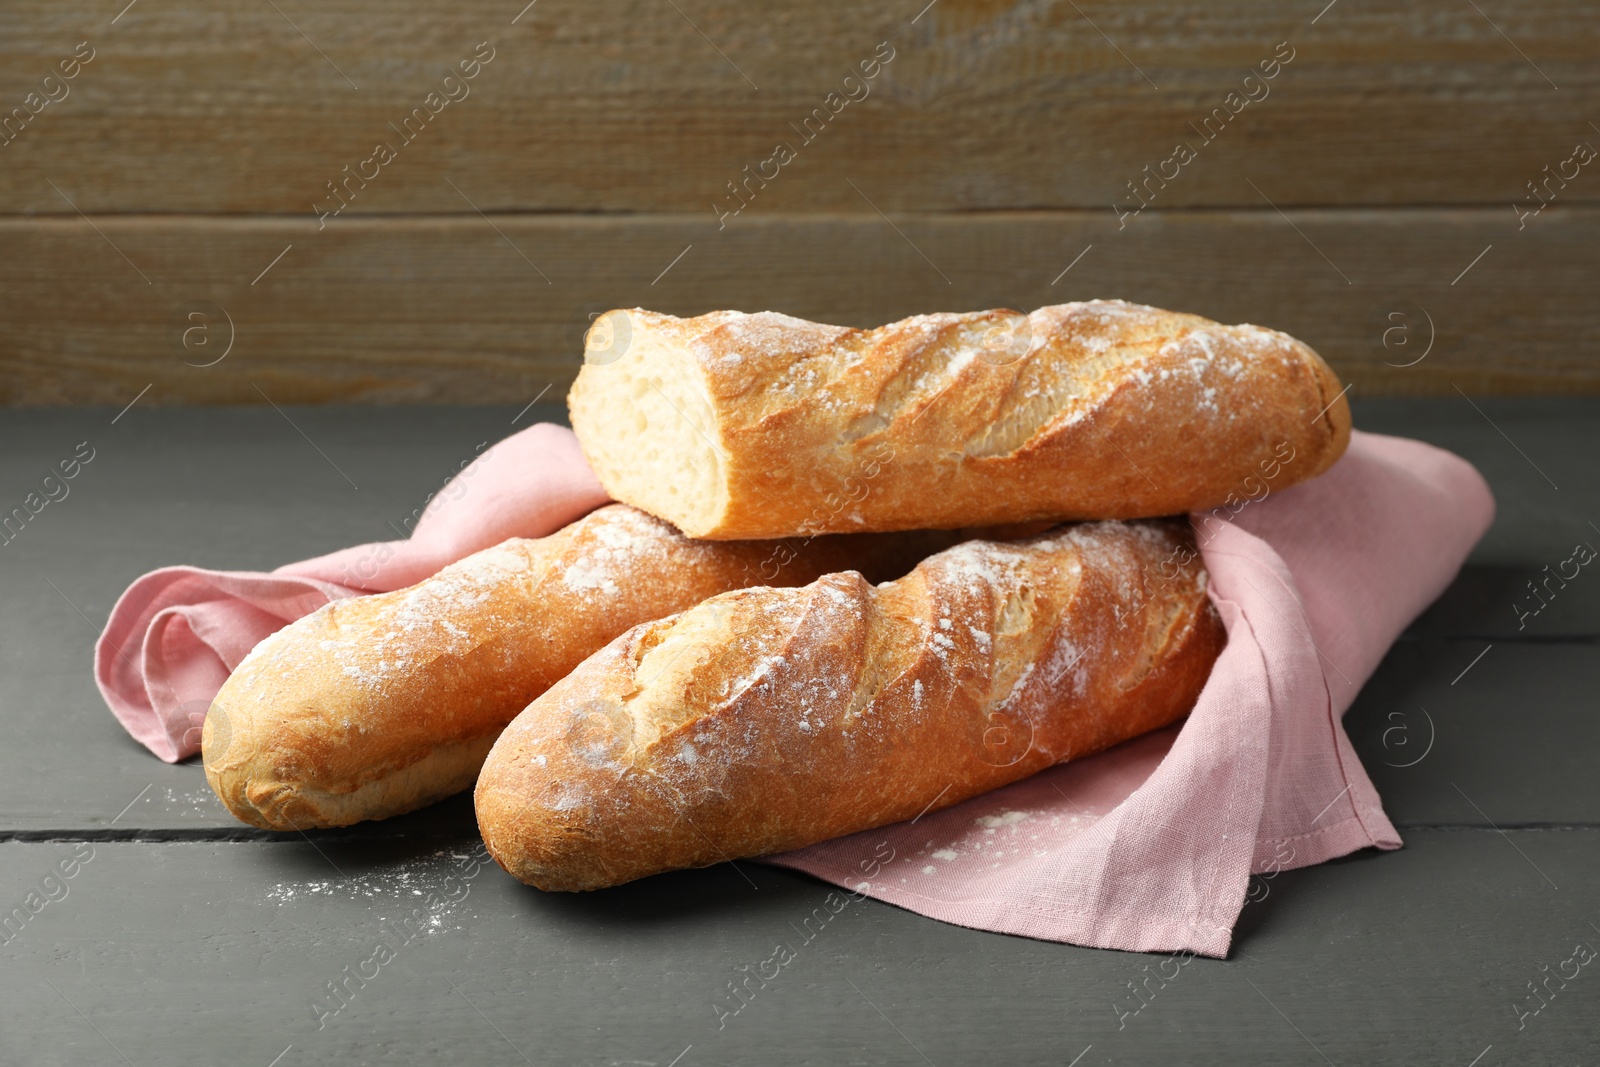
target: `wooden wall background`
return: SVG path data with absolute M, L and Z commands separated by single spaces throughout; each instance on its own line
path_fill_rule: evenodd
M 1600 321 L 1594 301 L 1600 243 L 1600 166 L 1573 162 L 1578 144 L 1600 147 L 1600 10 L 1589 0 L 1211 1 L 971 0 L 757 5 L 715 0 L 469 0 L 455 3 L 277 0 L 11 0 L 0 8 L 0 107 L 13 119 L 0 147 L 0 403 L 122 405 L 148 387 L 142 403 L 520 402 L 571 380 L 591 313 L 636 304 L 682 314 L 732 306 L 869 326 L 912 313 L 1114 296 L 1287 329 L 1314 345 L 1364 394 L 1600 391 Z M 354 168 L 486 41 L 494 59 L 324 226 L 313 211 L 347 164 Z M 809 145 L 792 129 L 885 41 L 895 56 Z M 1209 143 L 1194 128 L 1284 42 L 1294 57 Z M 798 154 L 724 226 L 712 205 L 734 203 L 726 187 L 782 140 Z M 1183 141 L 1199 151 L 1136 217 L 1128 187 Z M 42 80 L 83 41 L 95 57 L 66 83 Z M 66 94 L 30 115 L 30 92 Z

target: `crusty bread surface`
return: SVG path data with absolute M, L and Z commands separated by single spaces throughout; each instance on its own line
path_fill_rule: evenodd
M 1152 517 L 1210 509 L 1251 495 L 1267 463 L 1277 472 L 1269 488 L 1280 489 L 1317 475 L 1339 458 L 1349 441 L 1350 412 L 1337 377 L 1312 349 L 1284 333 L 1117 301 L 1096 301 L 1045 307 L 1026 315 L 1009 310 L 917 316 L 871 330 L 829 326 L 774 313 L 715 312 L 686 320 L 638 309 L 610 311 L 591 332 L 586 360 L 569 395 L 570 415 L 586 456 L 610 495 L 668 520 L 693 537 L 719 539 L 780 537 L 826 532 L 960 527 L 1031 521 Z
M 1187 522 L 1165 520 L 1067 525 L 1022 542 L 970 541 L 930 557 L 903 579 L 875 586 L 854 572 L 830 574 L 800 589 L 747 589 L 720 595 L 677 615 L 634 627 L 581 664 L 531 704 L 497 739 L 474 790 L 479 825 L 492 856 L 517 879 L 548 890 L 593 890 L 666 870 L 782 851 L 917 816 L 1174 722 L 1190 710 L 1224 641 Z
M 903 574 L 925 555 L 953 543 L 954 535 L 933 533 L 766 542 L 695 542 L 641 511 L 620 504 L 604 506 L 546 538 L 510 540 L 466 558 L 408 589 L 333 602 L 264 639 L 233 673 L 214 700 L 203 726 L 202 751 L 207 780 L 229 810 L 246 823 L 281 831 L 336 826 L 408 812 L 469 788 L 500 729 L 555 681 L 628 627 L 685 609 L 716 594 L 754 584 L 802 584 L 844 567 L 860 567 L 887 579 Z

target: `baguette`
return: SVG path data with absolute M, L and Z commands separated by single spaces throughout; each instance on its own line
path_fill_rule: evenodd
M 638 309 L 611 311 L 589 333 L 586 360 L 568 397 L 572 426 L 601 482 L 612 496 L 668 520 L 693 537 L 717 539 L 1168 515 L 1210 509 L 1247 494 L 1263 464 L 1282 468 L 1273 489 L 1303 481 L 1330 467 L 1347 446 L 1351 419 L 1338 379 L 1312 349 L 1284 334 L 1254 326 L 1223 326 L 1203 318 L 1117 301 L 1090 301 L 1042 308 L 1027 315 L 1008 310 L 915 316 L 871 331 L 828 326 L 773 313 L 716 312 L 685 320 Z M 819 506 L 830 495 L 849 506 Z
M 1023 543 L 968 542 L 927 559 L 905 578 L 874 587 L 856 573 L 831 574 L 801 589 L 748 589 L 721 595 L 674 617 L 634 627 L 579 666 L 514 720 L 492 748 L 474 791 L 479 826 L 491 855 L 516 878 L 545 890 L 589 890 L 672 869 L 783 851 L 919 815 L 1174 722 L 1190 710 L 1225 639 L 1185 522 L 1169 521 L 1065 526 Z
M 842 567 L 863 567 L 886 578 L 902 574 L 926 553 L 951 544 L 951 535 L 821 538 L 806 544 L 691 542 L 665 523 L 624 505 L 609 505 L 543 539 L 513 539 L 463 559 L 409 589 L 333 602 L 264 639 L 226 680 L 202 727 L 202 751 L 207 780 L 228 809 L 244 822 L 278 831 L 337 826 L 408 812 L 468 788 L 500 729 L 547 687 L 628 627 L 687 608 L 714 594 L 762 582 L 801 584 Z

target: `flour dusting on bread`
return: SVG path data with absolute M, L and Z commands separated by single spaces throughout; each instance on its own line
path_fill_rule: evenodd
M 1202 510 L 1220 505 L 1281 444 L 1299 457 L 1278 484 L 1299 482 L 1330 467 L 1347 445 L 1351 419 L 1337 378 L 1313 350 L 1285 334 L 1110 299 L 1043 307 L 1026 314 L 1007 310 L 921 315 L 869 330 L 828 326 L 768 312 L 750 315 L 722 311 L 686 320 L 639 309 L 612 312 L 629 322 L 629 344 L 616 361 L 583 366 L 568 398 L 572 421 L 589 461 L 610 493 L 703 538 L 778 537 L 807 532 L 942 528 L 1036 520 L 1133 518 Z
M 517 877 L 546 889 L 591 889 L 666 869 L 782 850 L 914 816 L 935 796 L 937 808 L 1169 723 L 1189 710 L 1223 641 L 1192 557 L 1158 582 L 1150 578 L 1192 543 L 1186 522 L 1108 522 L 1062 527 L 1021 542 L 969 541 L 930 557 L 903 578 L 874 586 L 854 572 L 830 574 L 804 588 L 734 591 L 622 635 L 535 701 L 500 735 L 475 790 L 480 827 L 495 858 Z M 584 754 L 605 751 L 603 767 Z

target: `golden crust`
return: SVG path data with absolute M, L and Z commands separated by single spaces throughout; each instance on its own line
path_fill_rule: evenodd
M 642 512 L 620 504 L 603 507 L 544 539 L 515 539 L 468 557 L 409 589 L 333 602 L 262 641 L 225 683 L 208 713 L 201 741 L 207 780 L 231 812 L 245 822 L 279 831 L 337 826 L 409 812 L 469 787 L 499 730 L 548 686 L 630 626 L 682 610 L 718 593 L 752 584 L 803 584 L 824 573 L 855 565 L 889 578 L 905 572 L 922 556 L 953 541 L 953 534 L 819 539 L 806 543 L 696 542 Z
M 1245 494 L 1260 465 L 1291 454 L 1272 488 L 1284 488 L 1323 472 L 1345 451 L 1352 421 L 1338 379 L 1314 351 L 1288 335 L 1254 326 L 1224 326 L 1196 316 L 1117 301 L 1090 301 L 1042 308 L 1027 315 L 1007 310 L 918 316 L 867 331 L 827 326 L 776 314 L 719 312 L 684 320 L 641 310 L 611 312 L 628 337 L 609 360 L 586 362 L 569 397 L 573 426 L 600 479 L 612 495 L 667 519 L 692 536 L 712 539 L 778 537 L 821 532 L 957 527 L 1020 522 L 1147 517 L 1210 509 Z M 704 440 L 706 449 L 693 466 L 705 479 L 684 491 L 683 457 Z M 849 504 L 818 507 L 829 493 Z
M 548 890 L 591 890 L 666 870 L 792 849 L 940 808 L 1168 724 L 1190 711 L 1224 642 L 1186 522 L 1163 521 L 1066 526 L 1022 543 L 969 542 L 931 557 L 902 579 L 874 587 L 856 573 L 831 574 L 801 589 L 748 589 L 721 595 L 676 616 L 635 627 L 616 639 L 536 700 L 503 732 L 485 763 L 474 792 L 479 824 L 491 855 L 518 879 Z

